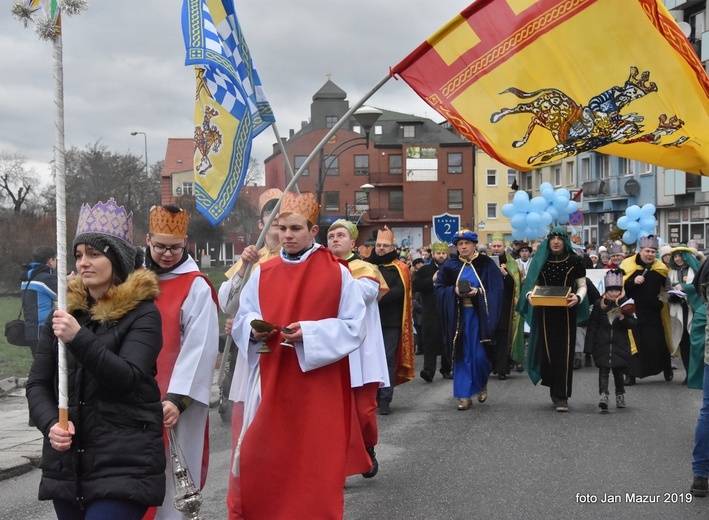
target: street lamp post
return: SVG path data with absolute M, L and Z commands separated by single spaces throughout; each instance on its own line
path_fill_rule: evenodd
M 375 187 L 371 184 L 367 183 L 360 186 L 360 190 L 362 190 L 366 195 L 357 199 L 354 202 L 351 206 L 346 203 L 345 210 L 346 219 L 350 221 L 350 216 L 357 216 L 357 220 L 356 224 L 359 224 L 361 221 L 365 211 L 369 210 L 369 194 Z M 358 204 L 366 204 L 366 209 L 362 210 L 361 214 L 358 214 L 360 210 L 358 208 Z M 351 207 L 355 208 L 353 214 L 350 210 Z
M 148 157 L 147 138 L 147 134 L 144 132 L 140 132 L 134 131 L 130 133 L 132 134 L 130 135 L 135 136 L 139 134 L 142 134 L 144 138 L 145 160 L 145 166 L 146 176 L 150 175 L 149 174 L 148 164 Z
M 325 179 L 328 171 L 334 162 L 344 152 L 356 146 L 364 144 L 367 149 L 369 146 L 369 137 L 371 129 L 382 114 L 382 111 L 372 107 L 363 106 L 355 111 L 353 115 L 364 131 L 365 135 L 352 138 L 344 141 L 337 146 L 325 157 L 324 148 L 320 150 L 319 169 L 319 173 L 316 196 L 319 204 L 323 209 L 322 199 Z M 322 216 L 320 216 L 320 223 L 322 223 Z M 322 209 L 320 214 L 322 215 Z

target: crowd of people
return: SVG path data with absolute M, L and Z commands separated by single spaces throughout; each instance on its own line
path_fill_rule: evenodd
M 353 474 L 373 479 L 380 467 L 375 453 L 379 438 L 377 415 L 395 414 L 394 388 L 415 378 L 415 354 L 424 356 L 419 377 L 431 384 L 437 372 L 451 383 L 456 410 L 466 411 L 487 401 L 490 376 L 502 380 L 525 370 L 533 383 L 548 387 L 554 411 L 568 413 L 575 370 L 595 364 L 598 370 L 598 408 L 626 408 L 625 387 L 656 375 L 673 380 L 673 358 L 680 358 L 687 375 L 685 385 L 703 390 L 703 403 L 696 429 L 692 493 L 706 496 L 709 462 L 709 331 L 705 334 L 709 276 L 702 253 L 685 245 L 660 247 L 657 236 L 642 237 L 634 250 L 617 243 L 581 245 L 562 227 L 553 227 L 544 241 L 507 243 L 501 234 L 493 235 L 489 244 L 480 244 L 477 232 L 461 228 L 452 239 L 415 250 L 399 249 L 393 230 L 384 227 L 358 248 L 359 231 L 353 222 L 337 219 L 327 230 L 327 244 L 317 244 L 319 207 L 314 195 L 269 190 L 260 197 L 259 229 L 267 228 L 261 249 L 248 245 L 220 288 L 214 288 L 188 253 L 188 212 L 174 206 L 156 206 L 150 210 L 150 229 L 143 248 L 132 242 L 132 215 L 113 200 L 82 206 L 73 249 L 77 274 L 68 282 L 66 310 L 49 311 L 57 289 L 52 248 L 38 248 L 23 277 L 22 291 L 33 321 L 27 320 L 34 358 L 26 389 L 31 421 L 44 435 L 39 499 L 52 500 L 58 518 L 179 519 L 171 460 L 176 443 L 197 489 L 205 485 L 209 463 L 209 397 L 219 350 L 218 310 L 228 314 L 227 329 L 237 348 L 229 398 L 232 402 L 232 450 L 227 501 L 229 519 L 342 518 L 345 478 Z M 64 422 L 56 404 L 65 396 L 69 415 Z M 67 351 L 66 367 L 58 368 L 60 345 Z M 67 387 L 58 386 L 60 370 L 66 371 Z M 589 277 L 591 269 L 602 269 L 602 276 Z

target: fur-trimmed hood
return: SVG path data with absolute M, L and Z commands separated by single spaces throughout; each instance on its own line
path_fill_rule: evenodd
M 153 301 L 159 296 L 159 285 L 157 276 L 151 271 L 144 269 L 139 269 L 130 273 L 124 283 L 111 287 L 103 297 L 93 306 L 89 305 L 88 290 L 83 283 L 82 277 L 78 276 L 67 285 L 67 304 L 68 312 L 72 313 L 77 310 L 82 310 L 88 313 L 92 319 L 103 324 L 116 322 L 138 306 L 144 300 Z

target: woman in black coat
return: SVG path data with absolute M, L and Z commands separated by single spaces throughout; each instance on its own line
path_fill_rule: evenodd
M 165 460 L 163 438 L 163 416 L 159 390 L 155 378 L 157 357 L 162 345 L 160 314 L 153 302 L 158 294 L 158 282 L 154 273 L 134 267 L 142 262 L 142 256 L 129 242 L 129 215 L 111 199 L 108 203 L 82 207 L 78 233 L 73 245 L 78 276 L 67 285 L 67 312 L 58 310 L 44 326 L 28 380 L 26 393 L 32 418 L 45 437 L 41 461 L 42 476 L 39 489 L 39 500 L 53 500 L 58 519 L 141 519 L 149 506 L 162 504 L 165 490 Z M 57 337 L 65 343 L 67 354 L 69 422 L 66 431 L 58 424 Z M 93 219 L 99 211 L 113 213 L 114 219 Z M 108 226 L 117 221 L 125 224 L 114 229 L 98 229 L 101 225 Z

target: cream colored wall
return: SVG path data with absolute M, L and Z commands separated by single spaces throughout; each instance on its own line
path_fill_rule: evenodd
M 482 151 L 476 149 L 475 180 L 475 211 L 474 216 L 475 230 L 478 234 L 479 242 L 489 244 L 491 235 L 496 232 L 507 234 L 511 233 L 510 219 L 502 215 L 502 208 L 510 199 L 511 189 L 507 184 L 507 166 L 492 158 Z M 497 186 L 487 186 L 487 169 L 497 169 Z M 487 203 L 497 202 L 497 219 L 487 219 Z M 484 229 L 480 229 L 480 222 L 484 222 Z

